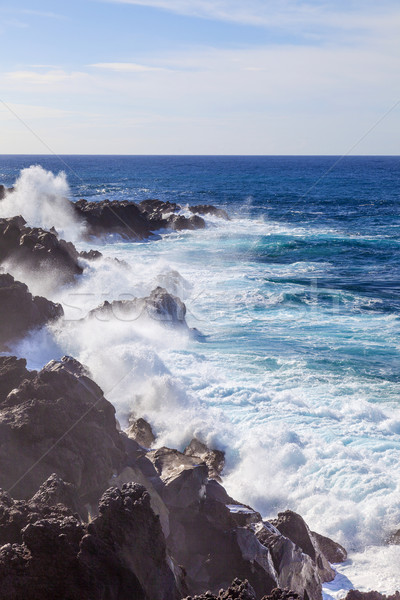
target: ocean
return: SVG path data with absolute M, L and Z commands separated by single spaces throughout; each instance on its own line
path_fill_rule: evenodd
M 206 230 L 163 233 L 148 242 L 132 243 L 116 238 L 90 244 L 83 242 L 71 223 L 53 223 L 81 249 L 98 248 L 105 258 L 89 264 L 79 283 L 60 290 L 28 273 L 15 272 L 34 292 L 63 303 L 67 319 L 63 328 L 50 327 L 17 344 L 12 351 L 27 358 L 30 367 L 39 368 L 49 360 L 69 353 L 88 365 L 107 398 L 115 405 L 121 426 L 125 427 L 132 412 L 151 421 L 161 444 L 183 448 L 194 435 L 227 452 L 224 482 L 230 494 L 271 518 L 287 507 L 301 513 L 313 530 L 332 537 L 348 548 L 350 560 L 339 566 L 336 581 L 325 588 L 326 597 L 340 597 L 350 586 L 392 593 L 400 587 L 400 546 L 388 546 L 385 541 L 400 525 L 400 162 L 398 157 L 363 157 L 61 156 L 0 156 L 0 183 L 10 187 L 29 165 L 41 165 L 45 170 L 22 174 L 24 185 L 18 208 L 29 215 L 33 226 L 54 217 L 57 194 L 92 200 L 157 198 L 186 205 L 211 203 L 226 209 L 231 221 L 208 217 Z M 80 318 L 103 301 L 148 294 L 157 285 L 162 285 L 186 302 L 188 324 L 202 335 L 189 336 L 164 330 L 159 324 L 145 328 L 137 323 L 79 322 Z

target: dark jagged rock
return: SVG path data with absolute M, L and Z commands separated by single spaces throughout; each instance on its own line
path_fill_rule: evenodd
M 117 234 L 126 239 L 135 240 L 143 240 L 151 236 L 153 232 L 164 228 L 176 230 L 195 229 L 205 228 L 205 220 L 197 214 L 188 217 L 181 213 L 182 207 L 176 203 L 166 202 L 155 199 L 144 200 L 138 204 L 128 201 L 113 201 L 105 200 L 98 202 L 89 202 L 83 199 L 73 203 L 74 209 L 79 218 L 84 219 L 86 223 L 88 236 L 104 236 L 110 234 Z M 216 207 L 208 207 L 209 213 Z M 219 208 L 214 210 L 218 212 Z
M 376 591 L 365 592 L 361 592 L 357 590 L 350 590 L 346 596 L 344 600 L 400 600 L 400 592 L 398 591 L 391 595 L 385 595 L 380 593 Z
M 179 211 L 181 207 L 175 203 L 172 203 L 168 201 L 164 202 L 157 199 L 146 199 L 148 200 L 141 201 L 138 206 L 140 210 L 147 218 L 154 228 L 158 229 L 164 226 L 167 218 L 171 215 Z
M 88 260 L 96 260 L 102 257 L 103 256 L 101 252 L 100 251 L 91 249 L 90 251 L 81 251 L 79 254 L 80 257 L 85 259 Z
M 31 379 L 23 381 L 3 399 L 0 409 L 0 487 L 11 491 L 18 498 L 29 498 L 50 474 L 55 473 L 76 487 L 83 503 L 93 504 L 108 485 L 109 479 L 122 463 L 125 453 L 116 425 L 115 408 L 104 398 L 102 390 L 89 378 L 81 363 L 65 356 L 61 361 L 52 361 Z
M 136 240 L 143 240 L 152 234 L 148 221 L 135 203 L 127 201 L 113 201 L 105 200 L 98 202 L 89 202 L 82 199 L 72 204 L 78 216 L 86 221 L 89 236 L 101 237 L 110 234 L 118 234 L 124 238 Z
M 153 433 L 151 426 L 147 421 L 142 418 L 140 418 L 130 422 L 129 429 L 128 427 L 127 433 L 129 437 L 137 442 L 142 446 L 146 448 L 151 448 L 156 439 Z
M 0 356 L 0 407 L 2 402 L 13 389 L 19 386 L 22 381 L 25 380 L 31 379 L 36 375 L 36 371 L 28 371 L 26 367 L 26 359 L 18 359 L 14 356 Z
M 4 185 L 0 184 L 0 200 L 4 199 L 6 195 L 6 194 L 11 193 L 14 191 L 14 187 L 8 188 L 7 189 Z
M 131 483 L 123 485 L 121 490 L 114 488 L 107 490 L 101 499 L 99 505 L 99 515 L 88 527 L 89 538 L 84 539 L 83 549 L 87 548 L 91 555 L 93 551 L 93 544 L 98 538 L 105 543 L 110 550 L 123 565 L 126 570 L 134 573 L 145 593 L 145 597 L 152 600 L 174 600 L 180 598 L 173 571 L 168 564 L 166 546 L 159 519 L 151 509 L 149 494 L 143 486 Z M 182 574 L 178 568 L 176 572 L 177 580 Z
M 292 591 L 287 589 L 276 588 L 270 592 L 272 593 L 265 596 L 260 600 L 303 600 L 300 595 Z
M 225 462 L 225 454 L 222 450 L 210 449 L 204 444 L 195 438 L 194 438 L 184 450 L 184 455 L 196 457 L 200 460 L 206 463 L 209 473 L 209 477 L 216 480 L 221 481 L 221 477 L 220 476 L 223 470 Z
M 302 517 L 293 511 L 288 510 L 278 514 L 278 518 L 270 522 L 279 530 L 281 534 L 288 538 L 302 550 L 306 554 L 310 557 L 317 567 L 321 577 L 322 581 L 328 581 L 333 580 L 335 575 L 327 559 L 316 541 L 307 525 Z
M 177 297 L 170 295 L 164 288 L 158 287 L 152 291 L 148 297 L 142 298 L 134 298 L 130 300 L 121 300 L 110 302 L 106 301 L 100 306 L 89 313 L 89 318 L 96 318 L 100 320 L 108 320 L 115 319 L 123 321 L 135 321 L 142 317 L 148 317 L 165 325 L 170 326 L 175 326 L 187 328 L 185 317 L 186 311 L 185 304 Z
M 203 594 L 192 597 L 190 596 L 182 600 L 256 600 L 256 596 L 254 590 L 247 580 L 242 581 L 236 577 L 227 590 L 220 589 L 218 596 L 209 591 Z
M 228 213 L 224 210 L 211 205 L 197 205 L 188 207 L 190 212 L 197 214 L 204 215 L 209 215 L 218 217 L 226 220 L 230 220 L 229 219 Z
M 343 546 L 327 537 L 312 531 L 312 536 L 317 543 L 321 552 L 326 558 L 332 564 L 344 562 L 347 558 L 347 552 Z
M 58 238 L 56 233 L 39 228 L 27 227 L 25 220 L 20 216 L 0 219 L 0 263 L 5 262 L 23 264 L 27 267 L 36 270 L 39 274 L 43 271 L 51 271 L 54 277 L 62 283 L 73 281 L 75 275 L 81 274 L 83 270 L 78 263 L 78 252 L 72 243 Z
M 80 512 L 81 507 L 79 502 L 77 489 L 71 484 L 66 482 L 56 474 L 54 472 L 40 487 L 29 503 L 35 505 L 40 505 L 52 507 L 61 504 L 68 508 L 74 512 Z
M 170 533 L 167 538 L 167 545 L 172 555 L 185 568 L 189 590 L 193 594 L 209 589 L 215 592 L 222 587 L 228 587 L 236 573 L 241 579 L 247 578 L 259 596 L 276 587 L 277 582 L 269 567 L 268 550 L 260 544 L 251 529 L 238 527 L 228 507 L 217 499 L 219 494 L 215 492 L 208 498 L 208 469 L 205 463 L 198 463 L 198 459 L 167 448 L 161 448 L 146 455 L 152 461 L 163 485 L 158 492 L 168 508 Z M 215 486 L 221 487 L 220 497 L 229 499 L 222 487 L 215 481 L 210 481 L 212 490 Z
M 276 575 L 276 585 L 272 587 L 287 588 L 293 590 L 306 599 L 318 600 L 322 600 L 322 582 L 325 580 L 317 566 L 310 556 L 304 553 L 301 548 L 288 538 L 281 534 L 274 526 L 267 522 L 255 525 L 255 530 L 257 538 L 264 547 L 268 549 Z M 333 578 L 329 575 L 328 581 Z
M 28 525 L 34 523 L 40 519 L 49 518 L 61 518 L 74 516 L 66 502 L 70 503 L 74 507 L 76 504 L 75 493 L 71 485 L 64 482 L 54 474 L 47 481 L 43 483 L 40 489 L 30 501 L 20 500 L 15 500 L 8 494 L 0 489 L 0 546 L 7 544 L 18 544 L 22 543 L 22 533 L 24 528 Z
M 10 274 L 0 274 L 0 313 L 2 317 L 0 321 L 0 349 L 6 347 L 9 343 L 18 339 L 27 334 L 29 330 L 42 326 L 61 317 L 64 313 L 60 304 L 56 304 L 42 297 L 37 296 L 33 297 L 25 284 L 15 280 Z
M 123 485 L 121 490 L 109 488 L 99 501 L 99 515 L 88 524 L 84 524 L 66 508 L 60 504 L 50 507 L 40 502 L 43 494 L 37 494 L 30 502 L 16 501 L 0 491 L 0 538 L 4 543 L 0 549 L 0 597 L 9 600 L 51 600 L 55 598 L 63 600 L 178 600 L 185 592 L 181 570 L 175 566 L 167 554 L 165 542 L 159 521 L 151 509 L 149 496 L 144 487 L 136 484 Z M 44 488 L 49 487 L 45 481 Z

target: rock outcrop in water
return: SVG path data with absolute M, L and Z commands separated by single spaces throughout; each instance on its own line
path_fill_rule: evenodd
M 175 203 L 161 201 L 157 199 L 149 199 L 136 204 L 130 201 L 115 201 L 105 200 L 98 202 L 90 202 L 82 199 L 72 204 L 77 215 L 86 222 L 88 236 L 100 237 L 112 234 L 117 234 L 129 240 L 143 240 L 149 237 L 153 232 L 161 229 L 186 230 L 201 229 L 205 227 L 205 221 L 200 215 L 211 215 L 225 219 L 229 218 L 225 211 L 210 205 L 200 205 L 188 208 L 190 216 L 183 214 L 183 207 Z
M 0 350 L 6 348 L 10 343 L 23 337 L 31 330 L 42 326 L 63 316 L 64 313 L 61 305 L 52 302 L 43 297 L 36 296 L 32 296 L 26 285 L 16 280 L 9 274 L 0 274 Z
M 0 598 L 10 600 L 52 600 L 56 598 L 60 600 L 178 600 L 185 591 L 180 569 L 174 565 L 167 553 L 164 538 L 159 521 L 151 509 L 149 496 L 144 487 L 133 483 L 118 488 L 110 488 L 102 496 L 99 503 L 98 514 L 90 523 L 84 523 L 66 507 L 56 502 L 60 498 L 45 494 L 48 488 L 53 489 L 55 479 L 59 488 L 66 484 L 54 476 L 42 486 L 40 491 L 30 501 L 15 501 L 6 493 L 0 491 L 0 539 L 2 543 L 0 550 Z
M 170 294 L 163 288 L 157 287 L 151 292 L 149 296 L 142 298 L 133 298 L 129 300 L 120 300 L 110 302 L 106 301 L 100 306 L 89 313 L 89 318 L 96 318 L 100 320 L 109 320 L 114 319 L 128 322 L 137 320 L 144 317 L 147 317 L 165 326 L 171 327 L 189 329 L 185 320 L 186 310 L 185 304 L 177 297 Z
M 37 272 L 38 277 L 50 272 L 54 280 L 61 284 L 73 281 L 75 276 L 80 274 L 84 271 L 78 263 L 78 252 L 72 243 L 58 238 L 55 232 L 33 227 L 28 227 L 25 220 L 20 216 L 9 218 L 0 218 L 0 264 L 5 263 L 13 265 L 21 266 Z
M 215 216 L 222 219 L 229 220 L 228 213 L 224 210 L 214 206 L 210 205 L 197 205 L 188 207 L 189 211 L 195 214 Z

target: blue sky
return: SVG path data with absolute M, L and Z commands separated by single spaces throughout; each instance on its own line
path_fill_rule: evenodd
M 68 2 L 36 0 L 34 9 L 31 2 L 16 0 L 0 5 L 0 100 L 0 153 L 48 153 L 48 147 L 57 153 L 168 154 L 388 154 L 399 154 L 400 97 L 399 58 L 400 5 L 398 1 L 365 1 L 222 0 L 73 0 Z

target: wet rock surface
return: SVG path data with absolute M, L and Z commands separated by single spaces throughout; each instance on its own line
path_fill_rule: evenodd
M 116 319 L 122 321 L 133 322 L 146 316 L 164 326 L 180 327 L 188 329 L 185 318 L 186 312 L 186 306 L 179 298 L 170 294 L 164 288 L 158 287 L 151 292 L 149 296 L 142 298 L 133 298 L 129 300 L 117 300 L 110 302 L 106 301 L 100 306 L 89 313 L 89 318 L 96 318 L 100 320 L 107 320 Z
M 128 436 L 142 446 L 146 448 L 150 448 L 154 443 L 156 439 L 153 432 L 150 424 L 146 420 L 142 418 L 138 418 L 130 421 L 130 425 L 127 431 Z
M 55 231 L 48 231 L 41 228 L 28 227 L 24 219 L 20 216 L 10 218 L 0 218 L 0 264 L 6 261 L 11 264 L 15 263 L 37 271 L 38 275 L 43 275 L 44 272 L 49 273 L 61 284 L 73 281 L 76 275 L 80 275 L 84 271 L 78 263 L 78 252 L 73 244 L 59 238 Z
M 83 199 L 72 204 L 77 216 L 85 221 L 87 225 L 88 236 L 101 237 L 110 234 L 117 234 L 125 238 L 135 240 L 143 240 L 151 235 L 151 231 L 149 223 L 135 203 L 127 201 L 114 201 L 104 200 L 100 202 L 89 202 Z
M 220 476 L 223 470 L 225 463 L 225 455 L 223 451 L 215 449 L 209 449 L 205 444 L 194 438 L 184 450 L 184 454 L 188 456 L 196 457 L 207 465 L 209 474 L 209 478 L 221 481 L 221 477 Z
M 156 199 L 149 199 L 142 201 L 138 204 L 130 201 L 115 201 L 105 200 L 98 202 L 89 202 L 82 199 L 73 203 L 75 214 L 86 222 L 88 236 L 100 237 L 115 233 L 126 239 L 135 240 L 143 240 L 151 236 L 153 232 L 161 229 L 184 230 L 201 229 L 205 227 L 205 222 L 201 215 L 211 215 L 226 219 L 228 218 L 227 212 L 211 205 L 199 205 L 188 209 L 191 215 L 187 216 L 183 214 L 183 207 L 176 203 L 166 202 Z
M 229 220 L 228 213 L 224 210 L 211 205 L 196 205 L 189 207 L 189 211 L 195 214 L 204 215 L 208 215 L 215 216 L 222 219 Z
M 63 316 L 64 313 L 61 305 L 52 302 L 43 297 L 33 296 L 25 284 L 15 280 L 10 274 L 0 274 L 0 349 L 7 347 L 8 344 L 19 339 L 27 334 L 31 330 L 42 326 Z

